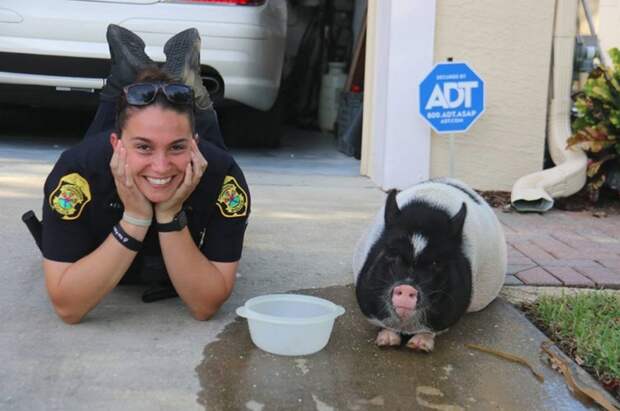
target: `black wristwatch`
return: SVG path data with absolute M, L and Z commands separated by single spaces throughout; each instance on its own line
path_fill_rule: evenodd
M 168 232 L 181 231 L 187 224 L 187 217 L 185 212 L 186 211 L 182 210 L 176 214 L 172 221 L 168 223 L 157 223 L 156 228 L 158 232 Z

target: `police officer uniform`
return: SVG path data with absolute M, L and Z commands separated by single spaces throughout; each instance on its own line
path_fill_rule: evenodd
M 109 164 L 113 153 L 108 130 L 90 136 L 77 145 L 63 152 L 45 183 L 42 228 L 42 254 L 49 260 L 65 262 L 75 262 L 98 248 L 123 216 L 123 205 L 119 198 Z M 211 261 L 224 262 L 233 262 L 240 259 L 245 231 L 250 211 L 250 194 L 242 171 L 228 152 L 201 137 L 197 146 L 209 164 L 196 188 L 183 205 L 189 230 L 194 241 L 203 254 Z M 152 224 L 149 228 L 141 249 L 121 282 L 130 283 L 141 282 L 152 283 L 169 279 L 163 263 L 156 224 Z

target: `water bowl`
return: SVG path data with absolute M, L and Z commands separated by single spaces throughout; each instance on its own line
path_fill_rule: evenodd
M 335 319 L 346 312 L 344 308 L 329 301 L 321 298 L 311 296 L 295 294 L 270 294 L 249 299 L 246 303 L 235 311 L 238 315 L 247 319 L 251 338 L 254 344 L 261 349 L 273 354 L 292 356 L 310 355 L 317 352 L 326 346 L 329 340 Z

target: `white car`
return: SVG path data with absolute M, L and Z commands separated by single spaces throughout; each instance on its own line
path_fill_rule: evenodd
M 101 89 L 109 72 L 109 51 L 106 39 L 107 24 L 115 23 L 135 32 L 145 41 L 147 54 L 157 62 L 164 62 L 163 44 L 173 35 L 189 27 L 196 27 L 202 36 L 201 60 L 203 81 L 216 101 L 224 99 L 235 101 L 259 110 L 269 110 L 275 102 L 280 85 L 286 42 L 287 12 L 285 0 L 0 0 L 0 103 L 35 105 L 61 104 L 86 98 L 96 101 L 97 90 Z

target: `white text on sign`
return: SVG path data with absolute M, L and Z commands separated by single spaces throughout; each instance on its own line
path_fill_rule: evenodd
M 443 88 L 438 84 L 435 85 L 425 107 L 425 110 L 429 110 L 438 107 L 445 109 L 457 108 L 462 105 L 466 108 L 471 107 L 471 99 L 472 89 L 479 87 L 479 81 L 461 81 L 457 82 L 443 82 Z M 456 93 L 450 93 L 453 89 Z M 454 95 L 454 99 L 450 98 Z

